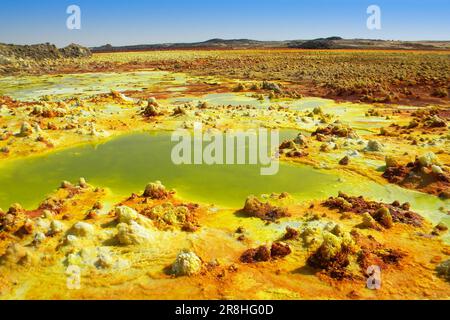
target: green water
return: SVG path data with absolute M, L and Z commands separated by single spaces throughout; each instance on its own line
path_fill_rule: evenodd
M 306 189 L 308 184 L 315 185 L 312 191 L 319 195 L 327 185 L 336 181 L 337 177 L 320 171 L 312 170 L 306 167 L 298 167 L 283 165 L 276 176 L 260 176 L 260 165 L 174 165 L 171 160 L 171 151 L 176 142 L 171 142 L 169 133 L 150 134 L 140 133 L 120 137 L 100 145 L 88 145 L 72 148 L 42 156 L 33 157 L 6 162 L 0 167 L 0 206 L 7 207 L 14 202 L 18 202 L 27 207 L 36 206 L 46 194 L 50 193 L 64 180 L 75 181 L 80 177 L 85 177 L 91 184 L 108 187 L 115 194 L 125 197 L 144 188 L 147 183 L 159 179 L 168 187 L 175 188 L 180 195 L 193 200 L 229 206 L 240 206 L 248 194 L 256 194 Z M 280 135 L 280 139 L 296 136 L 296 131 L 286 131 Z
M 227 207 L 238 208 L 242 206 L 246 197 L 251 194 L 260 194 L 285 191 L 291 193 L 297 200 L 323 199 L 336 194 L 340 190 L 356 195 L 363 195 L 375 200 L 388 201 L 398 200 L 409 201 L 414 209 L 435 222 L 443 220 L 448 223 L 448 219 L 438 208 L 449 205 L 436 197 L 400 188 L 393 185 L 380 185 L 357 176 L 349 176 L 343 172 L 328 170 L 320 170 L 302 165 L 280 164 L 279 172 L 272 176 L 260 176 L 260 165 L 174 165 L 170 158 L 172 147 L 177 143 L 171 142 L 169 133 L 150 134 L 145 132 L 120 137 L 98 145 L 86 145 L 72 148 L 42 156 L 37 156 L 11 161 L 4 161 L 0 166 L 0 207 L 6 208 L 12 203 L 17 202 L 30 209 L 36 206 L 64 180 L 76 182 L 79 177 L 85 177 L 90 184 L 109 188 L 118 200 L 143 189 L 148 182 L 160 180 L 169 188 L 175 188 L 180 196 L 190 200 Z M 296 131 L 285 131 L 280 139 L 293 136 Z

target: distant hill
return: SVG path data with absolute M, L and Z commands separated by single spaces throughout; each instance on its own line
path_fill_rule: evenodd
M 446 50 L 450 49 L 450 41 L 404 41 L 363 39 L 344 39 L 336 37 L 332 37 L 328 38 L 323 38 L 305 41 L 303 40 L 292 41 L 287 45 L 292 48 L 315 49 L 384 49 L 409 50 Z
M 4 44 L 0 43 L 0 74 L 11 74 L 15 72 L 39 70 L 41 68 L 45 65 L 49 65 L 55 61 L 65 58 L 75 58 L 90 57 L 92 54 L 89 49 L 76 44 L 72 44 L 63 48 L 58 48 L 54 45 L 49 43 L 32 45 L 24 45 Z
M 450 41 L 397 41 L 385 40 L 363 39 L 345 39 L 335 36 L 334 37 L 322 38 L 310 40 L 263 41 L 247 39 L 232 39 L 228 40 L 216 38 L 201 42 L 185 43 L 174 43 L 148 44 L 124 46 L 113 46 L 109 44 L 103 46 L 90 48 L 92 52 L 138 51 L 156 50 L 193 49 L 228 49 L 289 48 L 314 49 L 380 49 L 415 50 L 450 50 Z
M 214 48 L 218 49 L 225 48 L 253 48 L 276 47 L 287 47 L 288 42 L 278 41 L 262 41 L 246 39 L 236 39 L 226 40 L 217 38 L 201 42 L 187 43 L 174 43 L 152 44 L 135 45 L 125 46 L 113 46 L 109 44 L 103 46 L 90 48 L 92 52 L 111 51 L 130 51 L 172 49 L 187 49 Z
M 58 49 L 55 45 L 47 43 L 46 44 L 26 45 L 2 44 L 0 42 L 0 62 L 5 61 L 21 59 L 38 60 L 48 59 L 71 58 L 86 57 L 91 55 L 91 51 L 87 48 L 80 46 L 76 44 L 72 44 L 66 47 Z

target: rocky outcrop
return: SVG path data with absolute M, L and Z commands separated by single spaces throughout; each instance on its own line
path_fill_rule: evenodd
M 49 59 L 72 58 L 88 57 L 92 55 L 89 49 L 76 44 L 70 44 L 69 46 L 59 49 L 55 45 L 48 43 L 44 44 L 24 45 L 0 44 L 0 63 L 5 60 L 24 59 L 38 60 Z
M 59 49 L 59 51 L 64 58 L 76 58 L 89 57 L 92 55 L 91 50 L 87 48 L 73 43 L 63 48 Z
M 268 201 L 263 202 L 256 197 L 252 195 L 252 196 L 247 197 L 244 207 L 241 211 L 250 216 L 260 218 L 260 219 L 273 222 L 281 218 L 286 217 L 290 215 L 287 210 L 287 208 L 283 206 L 279 206 Z M 273 195 L 272 200 L 281 200 L 288 197 L 288 193 L 283 193 L 279 195 Z
M 437 156 L 432 152 L 428 152 L 420 156 L 417 156 L 414 162 L 410 162 L 405 165 L 398 162 L 394 162 L 386 160 L 386 169 L 382 176 L 391 183 L 397 184 L 403 187 L 409 188 L 436 195 L 444 199 L 449 199 L 450 174 L 446 165 L 440 162 Z
M 22 71 L 31 71 L 38 68 L 44 64 L 61 59 L 85 58 L 93 55 L 89 49 L 76 44 L 70 44 L 69 46 L 59 49 L 54 45 L 49 43 L 32 45 L 24 45 L 2 44 L 0 42 L 0 73 L 5 74 L 10 74 Z

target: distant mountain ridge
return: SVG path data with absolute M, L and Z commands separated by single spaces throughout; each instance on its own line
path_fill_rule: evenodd
M 109 44 L 103 46 L 90 48 L 92 52 L 138 51 L 155 50 L 188 49 L 228 49 L 289 48 L 314 49 L 370 49 L 427 50 L 450 50 L 450 41 L 403 41 L 367 39 L 344 39 L 340 37 L 334 36 L 333 37 L 313 39 L 314 40 L 296 40 L 274 41 L 266 41 L 247 39 L 225 39 L 215 38 L 201 42 L 183 43 L 142 44 L 141 45 L 113 46 Z

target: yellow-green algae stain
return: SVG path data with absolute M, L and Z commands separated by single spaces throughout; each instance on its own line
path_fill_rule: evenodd
M 177 74 L 161 71 L 137 71 L 139 72 L 117 73 L 92 73 L 38 76 L 6 77 L 0 79 L 0 95 L 8 95 L 15 99 L 30 100 L 49 95 L 55 98 L 63 99 L 78 96 L 82 97 L 102 93 L 108 93 L 112 89 L 119 91 L 132 90 L 138 91 L 156 85 L 184 85 L 186 82 L 186 77 L 182 74 Z

